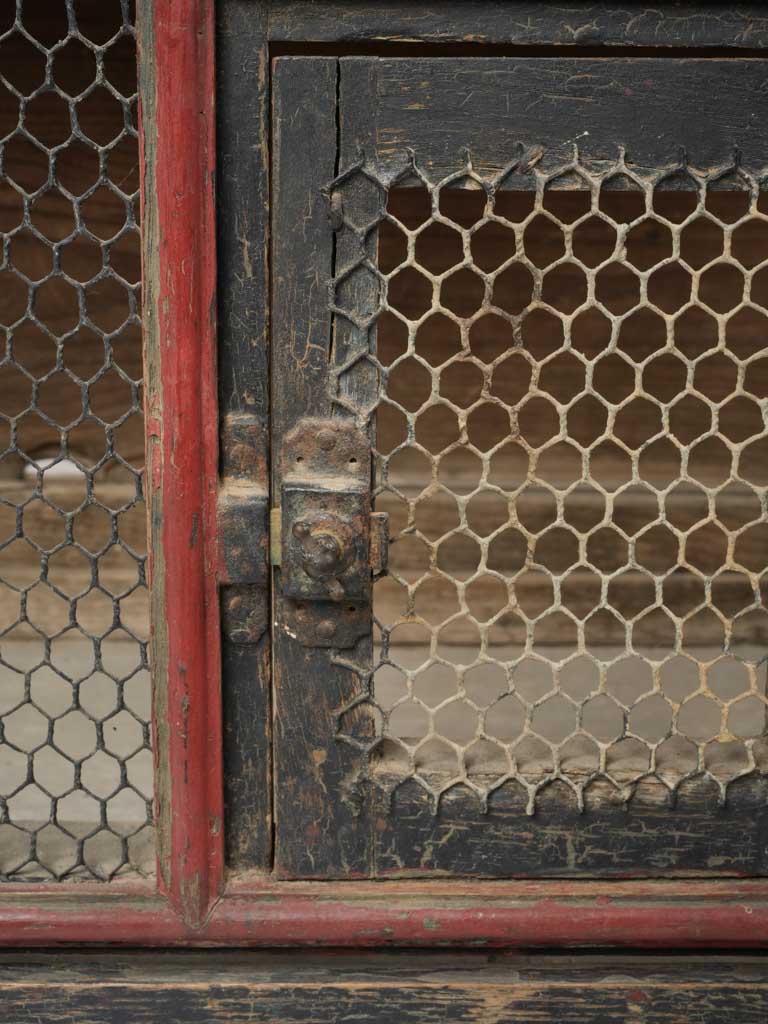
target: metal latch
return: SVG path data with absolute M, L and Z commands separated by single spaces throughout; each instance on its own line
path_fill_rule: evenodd
M 230 642 L 239 645 L 257 645 L 269 624 L 267 534 L 269 498 L 266 464 L 266 432 L 264 424 L 258 417 L 248 414 L 229 414 L 224 420 L 221 439 L 222 469 L 217 508 L 219 557 L 217 571 L 218 582 L 221 586 L 221 611 L 223 634 Z
M 347 648 L 371 630 L 372 579 L 385 572 L 388 541 L 388 516 L 372 512 L 370 440 L 352 422 L 341 420 L 303 419 L 287 436 L 283 445 L 281 504 L 272 514 L 272 561 L 280 566 L 280 589 L 285 600 L 286 629 L 306 646 Z

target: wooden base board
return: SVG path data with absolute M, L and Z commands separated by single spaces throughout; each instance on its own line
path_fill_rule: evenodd
M 398 1019 L 421 1022 L 529 1022 L 568 1024 L 623 1024 L 628 1020 L 665 1024 L 694 1019 L 701 1024 L 719 1024 L 725 1015 L 739 1024 L 763 1024 L 768 1014 L 768 961 L 762 956 L 692 956 L 538 955 L 466 953 L 356 953 L 350 954 L 198 952 L 134 954 L 6 954 L 0 958 L 0 992 L 7 1020 L 114 1024 L 127 1020 L 140 1024 L 162 1020 L 169 1024 L 308 1021 L 324 1024 L 342 1020 L 384 1024 Z

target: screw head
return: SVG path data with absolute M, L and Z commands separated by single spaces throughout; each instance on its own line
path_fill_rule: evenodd
M 316 438 L 318 444 L 321 449 L 328 451 L 335 447 L 337 437 L 335 432 L 328 428 L 326 428 L 319 431 Z
M 334 575 L 341 569 L 343 561 L 343 549 L 338 538 L 328 533 L 319 532 L 311 536 L 310 540 L 304 542 L 302 554 L 302 563 L 305 572 L 314 578 L 321 578 Z
M 316 633 L 319 639 L 324 640 L 331 640 L 334 636 L 336 632 L 336 624 L 331 619 L 324 619 L 319 622 L 316 627 Z

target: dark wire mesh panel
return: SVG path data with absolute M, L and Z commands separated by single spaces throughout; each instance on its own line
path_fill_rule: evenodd
M 0 328 L 4 342 L 0 376 L 0 876 L 14 879 L 109 878 L 133 869 L 150 870 L 153 858 L 150 687 L 147 659 L 146 535 L 142 477 L 143 455 L 136 67 L 133 10 L 127 0 L 18 0 L 0 12 L 0 224 L 3 260 L 0 272 Z
M 760 179 L 735 163 L 707 174 L 685 164 L 648 172 L 619 159 L 611 165 L 555 164 L 541 151 L 523 157 L 493 182 L 476 175 L 470 162 L 448 180 L 430 182 L 414 160 L 398 176 L 383 178 L 363 162 L 330 186 L 338 260 L 333 290 L 338 412 L 376 425 L 377 508 L 391 513 L 390 575 L 376 585 L 377 646 L 373 673 L 360 665 L 361 693 L 353 708 L 339 709 L 339 738 L 359 748 L 367 772 L 386 788 L 415 779 L 436 801 L 454 786 L 468 787 L 483 804 L 499 785 L 521 786 L 531 813 L 544 786 L 563 782 L 581 807 L 593 782 L 628 799 L 643 780 L 667 794 L 695 776 L 714 780 L 723 800 L 733 780 L 766 769 L 766 567 L 768 563 L 768 216 Z

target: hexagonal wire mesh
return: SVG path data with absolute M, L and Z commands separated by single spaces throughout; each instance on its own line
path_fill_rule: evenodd
M 139 286 L 137 90 L 133 12 L 128 0 L 56 0 L 47 4 L 18 0 L 0 15 L 0 212 L 4 261 L 0 273 L 0 316 L 5 345 L 0 370 L 0 749 L 0 875 L 17 879 L 103 878 L 152 867 L 152 768 L 147 650 L 146 535 L 142 490 L 141 336 Z
M 328 187 L 337 241 L 333 296 L 336 411 L 376 427 L 376 507 L 391 516 L 390 574 L 376 585 L 374 608 L 377 630 L 374 673 L 359 664 L 360 696 L 353 709 L 339 709 L 338 738 L 359 748 L 364 771 L 388 789 L 415 778 L 435 799 L 459 784 L 473 789 L 481 802 L 509 779 L 525 788 L 531 814 L 542 787 L 562 779 L 580 806 L 595 779 L 629 798 L 644 778 L 674 792 L 684 779 L 707 775 L 725 800 L 730 781 L 766 768 L 766 555 L 768 551 L 768 204 L 759 179 L 734 162 L 715 172 L 699 172 L 682 157 L 678 166 L 649 170 L 632 165 L 622 152 L 608 165 L 536 150 L 528 150 L 492 181 L 475 172 L 471 162 L 443 181 L 431 181 L 413 156 L 399 172 L 384 176 L 363 159 Z

